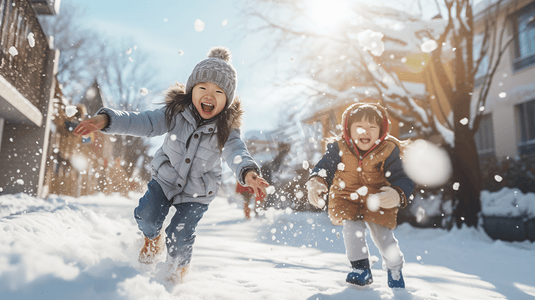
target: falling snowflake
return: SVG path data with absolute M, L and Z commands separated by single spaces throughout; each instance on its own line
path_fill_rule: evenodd
M 178 53 L 180 56 L 184 55 L 184 52 L 181 50 L 179 50 Z
M 464 117 L 466 118 L 461 119 L 460 122 L 462 125 L 467 125 L 469 121 L 468 118 Z
M 139 92 L 140 92 L 141 95 L 144 96 L 148 94 L 149 93 L 148 89 L 147 89 L 143 87 L 144 88 L 141 88 Z
M 242 157 L 240 155 L 236 155 L 238 156 L 235 156 L 234 161 L 233 159 L 234 164 L 240 164 L 242 161 Z
M 459 182 L 455 182 L 453 185 L 453 190 L 457 190 L 455 191 L 459 190 L 460 184 Z
M 303 161 L 302 165 L 303 169 L 307 170 L 308 168 L 309 170 L 309 165 L 308 161 Z
M 35 45 L 35 41 L 34 34 L 31 32 L 30 32 L 27 37 L 30 47 L 32 47 L 32 49 Z
M 507 96 L 506 92 L 502 92 L 500 93 L 499 94 L 500 99 L 501 98 L 505 98 Z
M 343 171 L 345 169 L 345 165 L 344 163 L 340 163 L 337 165 L 337 169 L 341 171 Z
M 363 186 L 357 190 L 357 193 L 362 196 L 363 196 L 367 195 L 368 191 L 368 190 L 367 186 Z
M 494 178 L 497 182 L 500 182 L 504 179 L 499 175 L 495 175 Z
M 269 194 L 274 194 L 275 192 L 275 188 L 274 186 L 270 186 L 266 188 L 266 193 Z
M 198 19 L 194 21 L 194 27 L 195 31 L 199 32 L 203 31 L 205 27 L 205 23 L 202 20 Z
M 71 118 L 70 117 L 74 116 L 77 112 L 78 111 L 76 106 L 70 105 L 65 107 L 65 112 L 67 116 L 67 117 Z
M 425 42 L 421 45 L 421 48 L 422 52 L 427 53 L 429 53 L 435 50 L 438 46 L 435 40 L 429 40 Z
M 13 56 L 19 55 L 18 54 L 18 53 L 17 49 L 13 46 L 12 45 L 9 49 L 9 53 Z
M 222 25 L 222 26 L 226 26 L 228 24 L 228 20 L 227 19 L 223 20 Z
M 128 55 L 132 53 L 132 48 L 130 48 L 126 50 L 126 54 L 128 54 Z
M 356 35 L 359 41 L 359 45 L 363 48 L 364 51 L 370 50 L 371 54 L 375 56 L 381 56 L 385 50 L 385 47 L 382 39 L 384 36 L 384 34 L 380 32 L 376 32 L 368 29 Z

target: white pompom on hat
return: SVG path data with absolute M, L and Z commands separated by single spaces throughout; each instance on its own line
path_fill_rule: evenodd
M 190 92 L 196 84 L 203 82 L 209 82 L 218 85 L 225 93 L 227 98 L 226 107 L 230 106 L 232 104 L 237 85 L 237 73 L 231 63 L 231 53 L 228 48 L 221 46 L 211 48 L 208 54 L 208 58 L 201 61 L 196 65 L 188 79 L 186 85 L 186 93 Z

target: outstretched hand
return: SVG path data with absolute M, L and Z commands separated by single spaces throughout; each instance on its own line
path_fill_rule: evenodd
M 320 179 L 320 177 L 312 177 L 307 181 L 305 185 L 307 189 L 309 202 L 314 206 L 322 209 L 326 204 L 324 197 L 328 192 L 328 187 L 323 179 Z
M 254 171 L 250 171 L 246 173 L 245 179 L 245 183 L 252 188 L 253 188 L 255 195 L 256 199 L 260 199 L 264 198 L 267 194 L 265 189 L 270 186 L 269 185 L 266 180 L 261 177 Z
M 77 135 L 78 136 L 82 136 L 87 135 L 93 132 L 100 130 L 104 128 L 108 125 L 109 119 L 110 118 L 106 115 L 104 114 L 100 114 L 96 116 L 83 121 L 77 126 L 73 132 L 73 134 Z

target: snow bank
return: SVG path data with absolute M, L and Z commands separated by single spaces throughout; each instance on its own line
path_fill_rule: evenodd
M 535 218 L 535 194 L 531 193 L 523 194 L 519 189 L 505 187 L 497 192 L 482 191 L 481 194 L 482 214 L 486 216 L 517 217 Z

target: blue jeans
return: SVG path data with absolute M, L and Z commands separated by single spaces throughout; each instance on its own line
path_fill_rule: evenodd
M 188 265 L 191 260 L 193 244 L 195 240 L 195 229 L 198 223 L 208 208 L 208 205 L 193 202 L 183 203 L 173 205 L 166 197 L 163 191 L 157 181 L 151 180 L 148 184 L 148 189 L 143 197 L 139 199 L 139 204 L 134 211 L 134 216 L 138 224 L 139 228 L 147 238 L 154 239 L 159 235 L 166 217 L 171 206 L 175 207 L 176 211 L 165 231 L 167 236 L 166 243 L 169 256 L 178 262 L 178 266 L 181 267 Z

